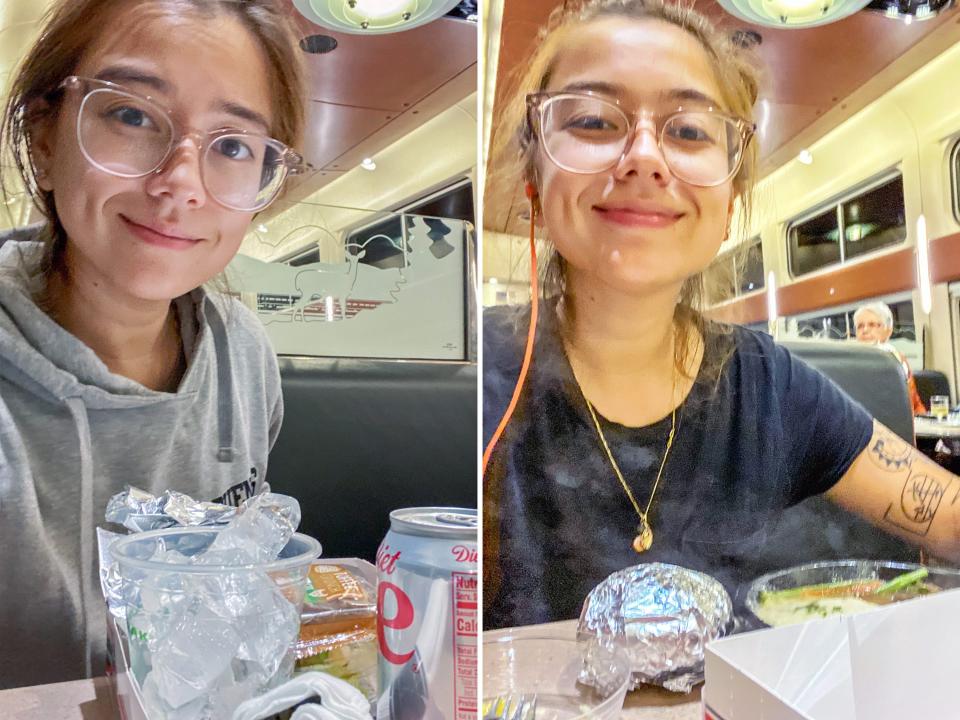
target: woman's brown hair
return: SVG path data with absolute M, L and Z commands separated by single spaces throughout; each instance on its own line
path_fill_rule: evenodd
M 613 18 L 628 21 L 662 21 L 680 28 L 696 39 L 706 53 L 716 75 L 726 109 L 747 121 L 751 121 L 759 87 L 755 58 L 690 6 L 663 0 L 588 0 L 583 2 L 565 2 L 552 13 L 541 31 L 531 58 L 522 64 L 507 82 L 503 103 L 496 113 L 485 197 L 488 208 L 511 202 L 519 185 L 530 182 L 536 186 L 537 140 L 528 123 L 525 97 L 529 93 L 547 89 L 558 59 L 568 39 L 587 23 Z M 706 272 L 701 272 L 685 280 L 675 312 L 677 335 L 675 365 L 680 373 L 689 377 L 689 352 L 694 332 L 713 339 L 706 347 L 699 375 L 718 383 L 724 365 L 733 348 L 724 327 L 709 322 L 703 314 L 708 298 Z M 491 463 L 491 481 L 484 485 L 484 556 L 485 600 L 491 598 L 499 586 L 499 526 L 500 482 L 507 460 L 502 454 Z M 740 217 L 744 231 L 749 231 L 752 192 L 757 163 L 756 143 L 751 141 L 746 148 L 741 168 L 733 179 L 733 194 L 740 202 Z M 545 299 L 564 294 L 564 260 L 546 239 L 547 260 L 542 266 L 539 291 Z M 534 199 L 533 212 L 539 212 Z
M 300 145 L 305 123 L 304 72 L 289 11 L 281 0 L 59 0 L 48 12 L 39 38 L 19 66 L 11 85 L 0 129 L 0 150 L 5 163 L 12 162 L 16 167 L 23 187 L 47 221 L 42 259 L 36 271 L 44 278 L 60 267 L 67 238 L 58 216 L 52 192 L 41 189 L 37 183 L 38 171 L 31 153 L 31 129 L 35 123 L 56 116 L 63 96 L 58 90 L 60 83 L 74 72 L 84 54 L 102 33 L 110 32 L 111 22 L 124 10 L 142 3 L 180 15 L 192 13 L 203 19 L 227 13 L 239 20 L 255 38 L 264 51 L 271 76 L 274 123 L 270 134 L 291 147 Z M 8 198 L 12 191 L 10 177 L 4 176 L 1 181 L 4 194 Z

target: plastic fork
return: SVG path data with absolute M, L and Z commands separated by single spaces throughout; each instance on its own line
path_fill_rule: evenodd
M 518 697 L 511 695 L 504 695 L 495 697 L 484 704 L 484 711 L 483 720 L 535 720 L 535 713 L 537 698 L 535 694 L 522 694 Z

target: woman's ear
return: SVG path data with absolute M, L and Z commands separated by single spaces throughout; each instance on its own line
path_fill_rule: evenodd
M 544 221 L 538 186 L 535 180 L 528 180 L 524 187 L 526 196 L 529 202 L 529 210 L 536 227 L 541 228 L 544 226 Z
M 53 185 L 51 177 L 56 141 L 56 123 L 55 116 L 41 111 L 35 111 L 30 113 L 33 117 L 27 131 L 29 153 L 36 172 L 36 181 L 39 188 L 46 191 L 52 191 Z

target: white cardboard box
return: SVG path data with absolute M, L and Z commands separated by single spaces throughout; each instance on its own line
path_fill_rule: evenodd
M 133 678 L 129 668 L 129 652 L 125 633 L 113 616 L 107 611 L 107 618 L 108 636 L 107 641 L 108 673 L 117 701 L 119 708 L 121 720 L 148 720 L 143 704 L 138 684 Z
M 706 647 L 703 701 L 707 720 L 960 720 L 960 590 L 952 590 L 848 617 L 827 618 L 793 626 L 755 631 L 718 640 Z

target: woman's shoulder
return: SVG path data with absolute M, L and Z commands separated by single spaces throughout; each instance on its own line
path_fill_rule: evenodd
M 735 352 L 741 357 L 774 367 L 786 367 L 794 361 L 794 355 L 785 347 L 774 339 L 769 333 L 738 325 L 728 325 L 727 330 L 733 342 Z
M 812 379 L 810 374 L 817 375 L 816 371 L 786 347 L 778 342 L 768 333 L 737 325 L 730 325 L 725 327 L 733 345 L 732 354 L 744 382 L 766 382 L 782 393 L 786 393 L 793 384 Z

